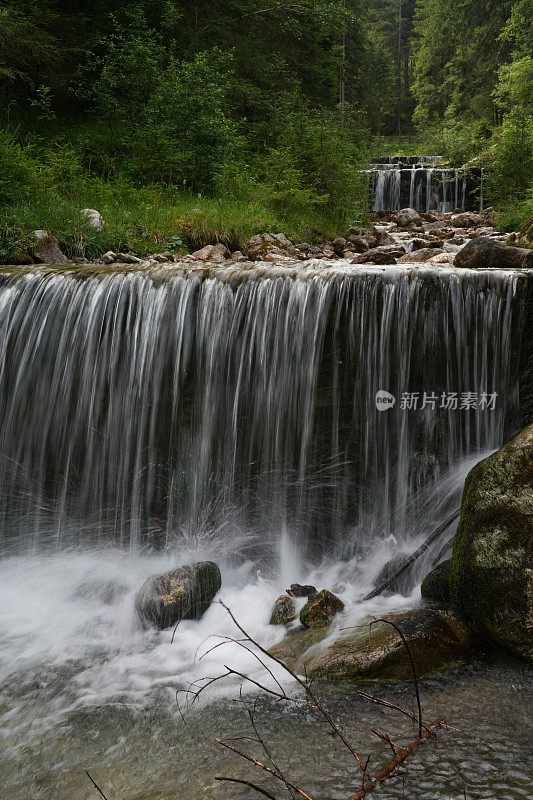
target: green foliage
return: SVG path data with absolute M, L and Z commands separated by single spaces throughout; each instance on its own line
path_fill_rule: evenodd
M 434 124 L 424 128 L 424 135 L 425 149 L 440 155 L 452 165 L 462 165 L 479 159 L 487 146 L 492 134 L 492 127 L 486 119 L 466 120 L 460 118 L 453 120 L 446 120 L 439 124 Z
M 504 112 L 508 113 L 512 112 L 514 115 L 529 116 L 533 115 L 533 59 L 529 54 L 515 59 L 510 63 L 501 66 L 499 72 L 499 82 L 494 92 L 494 96 L 497 104 Z
M 528 189 L 533 188 L 533 117 L 524 115 L 520 113 L 511 113 L 505 119 L 500 129 L 495 133 L 489 154 L 492 158 L 488 184 L 489 196 L 495 205 L 499 206 L 520 203 L 524 198 Z
M 57 236 L 71 255 L 98 254 L 104 249 L 135 249 L 142 253 L 182 241 L 192 246 L 218 240 L 240 245 L 247 236 L 270 227 L 307 240 L 335 235 L 367 213 L 367 189 L 360 172 L 367 159 L 369 134 L 409 130 L 415 92 L 419 142 L 377 140 L 374 149 L 439 152 L 455 164 L 482 158 L 495 166 L 487 185 L 490 201 L 500 208 L 523 202 L 531 183 L 531 85 L 532 77 L 530 0 L 382 0 L 231 0 L 198 0 L 193 4 L 178 0 L 45 0 L 37 7 L 32 0 L 6 0 L 0 10 L 0 198 L 3 259 L 23 257 L 34 229 L 45 228 Z M 97 207 L 107 221 L 104 231 L 89 230 L 78 210 L 84 207 Z
M 0 130 L 0 205 L 15 203 L 30 198 L 39 185 L 41 166 L 33 159 L 31 149 L 22 147 L 9 132 Z
M 529 190 L 526 194 L 525 199 L 520 202 L 516 202 L 509 204 L 502 212 L 497 215 L 497 226 L 504 231 L 523 233 L 525 228 L 533 225 L 533 190 Z M 531 242 L 528 242 L 528 246 L 531 246 Z
M 458 3 L 453 0 L 418 0 L 415 27 L 418 39 L 414 70 L 415 78 L 413 89 L 417 102 L 415 121 L 421 125 L 445 118 L 453 121 L 456 117 L 493 119 L 495 110 L 492 96 L 498 77 L 498 70 L 508 51 L 508 43 L 499 37 L 510 16 L 513 0 L 468 0 Z
M 216 175 L 225 162 L 235 157 L 242 144 L 235 124 L 228 115 L 226 97 L 229 85 L 229 59 L 217 50 L 197 54 L 191 62 L 175 62 L 160 73 L 157 84 L 141 116 L 141 121 L 131 145 L 131 156 L 128 167 L 134 177 L 144 182 L 155 182 L 181 184 L 196 191 L 209 192 L 213 190 Z
M 365 148 L 358 142 L 356 133 L 350 129 L 348 108 L 344 109 L 345 117 L 342 123 L 337 115 L 325 112 L 313 113 L 309 109 L 291 110 L 289 106 L 278 118 L 278 126 L 276 146 L 269 150 L 265 162 L 261 181 L 266 185 L 268 201 L 275 211 L 290 219 L 295 219 L 304 214 L 310 221 L 315 217 L 315 226 L 320 227 L 319 219 L 331 230 L 339 231 L 349 222 L 364 215 L 366 204 L 366 188 L 360 172 L 366 161 Z

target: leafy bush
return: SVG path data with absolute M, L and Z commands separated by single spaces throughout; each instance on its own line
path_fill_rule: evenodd
M 145 182 L 159 182 L 185 186 L 195 191 L 208 192 L 213 190 L 217 175 L 225 161 L 232 160 L 242 146 L 236 126 L 228 116 L 226 98 L 230 60 L 217 50 L 198 54 L 191 62 L 173 62 L 159 75 L 158 82 L 141 117 L 128 161 L 128 168 L 135 177 Z
M 33 157 L 31 148 L 22 146 L 8 131 L 0 130 L 0 206 L 29 198 L 38 188 L 43 176 L 44 169 Z
M 365 181 L 360 171 L 366 162 L 366 151 L 349 128 L 349 122 L 341 123 L 338 116 L 325 112 L 315 112 L 302 107 L 300 103 L 281 110 L 276 119 L 277 133 L 275 145 L 269 150 L 261 165 L 260 179 L 265 188 L 267 201 L 277 213 L 290 220 L 305 217 L 308 222 L 307 226 L 336 235 L 352 220 L 365 218 L 367 211 L 367 193 Z
M 522 203 L 527 192 L 533 185 L 533 117 L 527 117 L 520 113 L 511 113 L 505 119 L 500 129 L 495 133 L 489 154 L 491 161 L 491 168 L 488 178 L 488 191 L 491 202 L 498 207 L 507 206 L 511 203 Z

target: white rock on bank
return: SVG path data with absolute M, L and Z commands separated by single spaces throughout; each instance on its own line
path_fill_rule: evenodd
M 81 210 L 80 213 L 83 217 L 85 217 L 90 227 L 98 230 L 104 228 L 104 223 L 103 219 L 101 215 L 98 211 L 94 209 L 87 208 Z

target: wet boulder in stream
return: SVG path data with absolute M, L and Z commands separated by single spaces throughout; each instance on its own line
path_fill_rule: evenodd
M 485 237 L 478 237 L 468 242 L 455 258 L 455 267 L 475 269 L 512 269 L 533 268 L 533 250 L 505 245 Z
M 382 621 L 368 620 L 369 624 L 342 631 L 331 638 L 329 628 L 307 630 L 288 637 L 272 648 L 270 652 L 299 674 L 305 674 L 311 679 L 326 679 L 330 681 L 363 681 L 372 680 L 403 681 L 412 679 L 412 670 L 408 654 L 401 638 L 393 626 Z M 386 618 L 399 627 L 408 643 L 418 676 L 429 675 L 462 661 L 471 654 L 471 643 L 467 627 L 448 609 L 422 607 L 392 614 Z
M 475 466 L 466 479 L 462 501 L 460 522 L 454 539 L 452 559 L 448 571 L 450 592 L 453 604 L 476 635 L 533 662 L 533 425 L 529 425 L 521 431 L 504 447 Z
M 300 615 L 300 622 L 304 628 L 317 628 L 330 625 L 336 614 L 344 611 L 344 603 L 335 595 L 328 590 L 324 589 L 309 597 L 307 604 L 302 608 Z
M 214 562 L 206 561 L 183 566 L 160 575 L 152 576 L 145 581 L 135 597 L 135 609 L 143 624 L 147 627 L 151 625 L 161 630 L 174 625 L 181 620 L 199 620 L 210 606 L 213 599 L 221 587 L 221 575 L 219 567 Z
M 296 605 L 293 599 L 287 595 L 282 595 L 277 598 L 273 606 L 269 622 L 270 625 L 284 625 L 296 619 L 297 617 Z

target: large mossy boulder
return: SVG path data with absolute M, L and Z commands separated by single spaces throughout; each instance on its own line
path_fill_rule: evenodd
M 153 625 L 160 630 L 174 625 L 181 620 L 199 620 L 209 607 L 214 597 L 221 587 L 221 575 L 219 567 L 213 561 L 195 563 L 177 568 L 161 575 L 152 576 L 143 583 L 135 598 L 135 609 L 143 624 L 147 626 Z
M 500 450 L 475 466 L 466 479 L 463 495 L 459 525 L 455 537 L 449 575 L 452 600 L 461 615 L 478 635 L 519 655 L 533 661 L 533 424 L 525 428 Z
M 409 680 L 412 676 L 408 654 L 400 636 L 390 624 L 380 621 L 370 625 L 343 631 L 330 642 L 327 628 L 310 630 L 288 637 L 272 649 L 271 653 L 285 662 L 298 673 L 304 673 L 311 679 L 326 679 L 336 681 L 397 680 Z M 398 625 L 407 640 L 418 676 L 431 674 L 462 661 L 470 652 L 470 639 L 466 628 L 450 610 L 422 608 L 390 615 L 388 619 Z

